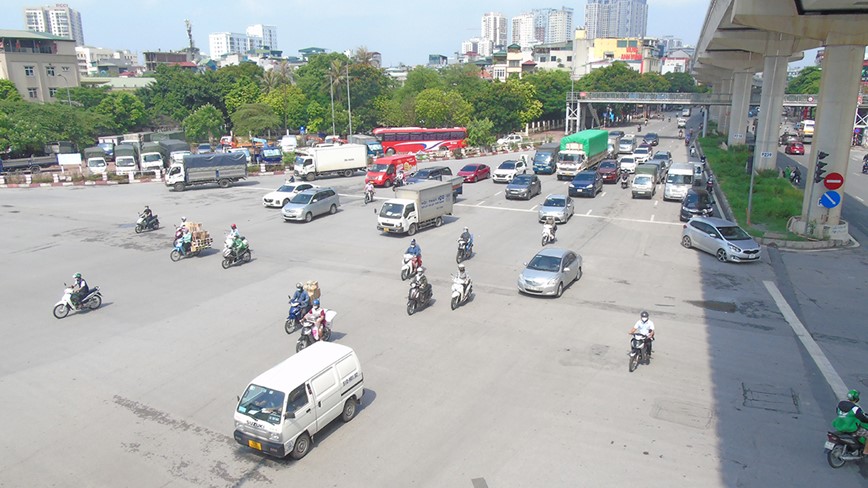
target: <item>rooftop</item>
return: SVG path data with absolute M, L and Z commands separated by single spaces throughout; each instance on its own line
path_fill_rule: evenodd
M 46 33 L 26 30 L 20 30 L 0 29 L 0 38 L 34 39 L 37 40 L 47 40 L 68 41 L 75 42 L 73 39 L 61 37 Z

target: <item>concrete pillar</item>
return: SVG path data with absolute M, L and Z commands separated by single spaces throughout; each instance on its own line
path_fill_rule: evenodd
M 827 174 L 836 172 L 844 176 L 844 186 L 836 190 L 843 198 L 847 180 L 851 175 L 847 172 L 853 127 L 853 120 L 860 88 L 861 73 L 865 46 L 861 45 L 826 46 L 823 61 L 815 128 L 808 164 L 808 169 L 804 177 L 806 188 L 801 220 L 807 223 L 807 233 L 817 237 L 824 237 L 824 226 L 838 226 L 843 202 L 831 210 L 818 206 L 819 199 L 827 189 L 822 182 L 814 184 L 814 173 L 819 151 L 829 154 L 823 161 L 829 164 L 824 168 Z
M 721 134 L 729 136 L 730 106 L 721 106 L 718 124 L 718 130 Z M 729 78 L 723 78 L 721 81 L 721 93 L 730 96 L 732 95 L 732 87 L 733 79 L 731 74 Z
M 756 144 L 754 158 L 754 169 L 758 170 L 775 169 L 779 145 L 781 113 L 787 78 L 788 56 L 766 56 L 764 60 L 763 79 L 756 137 Z
M 751 88 L 752 72 L 734 72 L 732 86 L 732 102 L 730 106 L 730 113 L 727 145 L 746 144 L 746 131 L 748 120 L 747 114 L 749 107 Z
M 708 112 L 708 119 L 718 124 L 719 122 L 719 111 L 720 107 L 717 105 L 710 105 Z M 712 93 L 716 94 L 720 93 L 721 87 L 720 81 L 714 83 L 710 83 Z

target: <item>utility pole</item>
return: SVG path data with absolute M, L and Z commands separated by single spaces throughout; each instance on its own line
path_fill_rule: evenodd
M 347 137 L 349 137 L 352 133 L 352 115 L 351 110 L 350 91 L 349 74 L 348 70 L 349 66 L 349 61 L 346 66 L 346 77 L 347 89 L 348 105 L 349 123 L 348 128 L 349 126 Z
M 330 72 L 329 76 L 330 82 L 331 107 L 332 111 L 332 126 L 333 128 L 332 135 L 336 135 L 335 121 L 334 98 L 334 89 L 333 78 Z

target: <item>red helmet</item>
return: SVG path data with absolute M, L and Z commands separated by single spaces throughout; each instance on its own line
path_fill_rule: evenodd
M 236 229 L 236 224 L 231 224 L 231 228 L 234 229 Z

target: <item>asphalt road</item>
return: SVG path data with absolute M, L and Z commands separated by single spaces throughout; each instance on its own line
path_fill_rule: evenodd
M 528 201 L 504 201 L 503 186 L 487 181 L 468 185 L 446 225 L 417 234 L 437 302 L 410 318 L 405 313 L 406 284 L 399 277 L 401 255 L 410 238 L 381 235 L 376 229 L 374 210 L 392 191 L 379 189 L 374 205 L 362 205 L 362 175 L 319 181 L 334 186 L 343 197 L 340 212 L 305 223 L 283 223 L 278 210 L 262 208 L 261 196 L 282 181 L 269 176 L 226 190 L 211 188 L 175 193 L 158 184 L 4 191 L 0 214 L 9 234 L 0 246 L 7 278 L 0 287 L 7 308 L 1 327 L 0 377 L 8 410 L 0 450 L 0 486 L 424 486 L 429 487 L 620 486 L 639 481 L 646 486 L 864 486 L 867 474 L 849 466 L 834 472 L 826 463 L 822 448 L 835 401 L 762 283 L 777 277 L 770 255 L 751 265 L 722 264 L 711 255 L 681 248 L 677 202 L 662 202 L 662 187 L 653 200 L 634 200 L 616 184 L 593 199 L 576 199 L 576 217 L 559 228 L 557 245 L 577 250 L 584 257 L 583 276 L 558 299 L 519 296 L 514 285 L 522 265 L 540 249 L 536 207 L 547 193 L 565 192 L 567 183 L 543 175 L 543 195 Z M 362 360 L 367 390 L 359 415 L 349 424 L 336 423 L 315 437 L 313 451 L 299 462 L 266 458 L 236 444 L 232 438 L 234 401 L 254 376 L 294 353 L 295 337 L 283 333 L 287 297 L 296 281 L 319 280 L 325 307 L 337 310 L 333 340 L 355 348 Z M 202 224 L 219 242 L 232 222 L 251 240 L 252 263 L 223 271 L 218 252 L 171 263 L 172 226 L 183 215 Z M 454 312 L 448 306 L 449 273 L 455 271 L 455 241 L 466 224 L 475 235 L 475 255 L 466 263 L 475 285 L 474 299 Z M 50 310 L 75 271 L 103 289 L 105 302 L 101 309 L 56 320 Z M 644 308 L 650 312 L 658 333 L 652 364 L 627 372 L 628 330 Z M 135 213 L 147 203 L 160 217 L 163 230 L 135 236 Z M 648 128 L 664 135 L 660 146 L 686 161 L 683 143 L 674 138 L 675 124 L 653 121 Z M 822 345 L 853 360 L 835 365 L 865 371 L 851 344 Z M 497 165 L 506 156 L 472 160 Z M 813 311 L 799 310 L 815 326 Z M 448 162 L 457 171 L 463 161 Z

